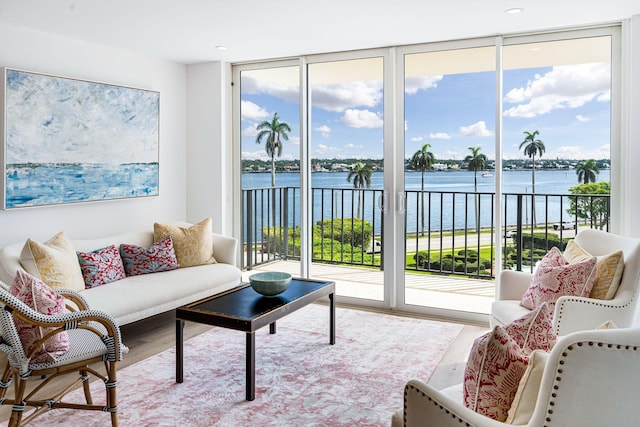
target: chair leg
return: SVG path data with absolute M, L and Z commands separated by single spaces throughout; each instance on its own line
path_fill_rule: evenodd
M 105 365 L 107 374 L 106 387 L 106 404 L 107 410 L 111 415 L 111 419 L 112 427 L 118 427 L 119 423 L 118 422 L 116 390 L 117 376 L 116 374 L 117 370 L 117 362 L 113 362 L 105 361 Z
M 89 405 L 93 404 L 90 389 L 89 375 L 88 375 L 87 371 L 83 370 L 79 372 L 79 373 L 82 378 L 83 382 L 83 388 L 86 401 Z
M 9 422 L 9 427 L 16 427 L 20 426 L 20 425 L 25 407 L 23 403 L 24 395 L 26 387 L 27 382 L 20 377 L 17 371 L 12 371 L 13 373 L 15 383 L 14 387 L 15 397 L 11 415 Z
M 2 376 L 0 380 L 0 399 L 4 399 L 6 395 L 7 390 L 10 385 L 12 378 L 12 374 L 10 365 L 7 361 L 5 369 Z

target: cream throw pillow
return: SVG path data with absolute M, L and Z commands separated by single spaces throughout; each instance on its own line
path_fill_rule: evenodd
M 28 273 L 42 281 L 50 287 L 54 289 L 68 289 L 80 291 L 85 289 L 85 284 L 78 258 L 75 250 L 72 244 L 64 232 L 60 232 L 48 241 L 43 243 L 28 239 L 22 250 L 20 258 L 20 262 L 23 267 Z
M 518 388 L 507 416 L 506 423 L 519 425 L 528 423 L 533 413 L 537 398 L 544 369 L 549 353 L 541 350 L 534 350 L 530 355 L 527 368 L 519 383 Z
M 154 223 L 154 242 L 158 242 L 167 236 L 171 236 L 177 260 L 180 267 L 186 267 L 216 263 L 213 252 L 212 220 L 210 217 L 190 227 L 184 227 Z
M 624 259 L 622 251 L 618 251 L 613 253 L 601 256 L 597 256 L 596 271 L 596 276 L 594 284 L 589 294 L 590 298 L 609 300 L 615 296 L 620 283 L 624 268 Z M 593 256 L 581 247 L 574 241 L 570 239 L 564 252 L 565 259 L 571 264 L 587 260 Z

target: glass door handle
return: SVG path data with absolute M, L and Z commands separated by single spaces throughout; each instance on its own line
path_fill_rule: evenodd
M 399 214 L 403 214 L 405 212 L 406 208 L 406 197 L 404 192 L 398 192 L 397 195 L 397 211 Z
M 387 212 L 388 214 L 388 207 L 387 209 L 388 204 L 387 202 L 388 196 L 388 192 L 384 191 L 379 195 L 378 200 L 378 206 L 380 210 L 381 211 L 386 214 Z

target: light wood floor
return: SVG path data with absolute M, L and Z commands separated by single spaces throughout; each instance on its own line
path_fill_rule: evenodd
M 131 349 L 119 366 L 119 370 L 175 346 L 175 321 L 174 312 L 169 312 L 158 316 L 121 327 L 123 342 Z M 465 325 L 461 333 L 451 346 L 434 373 L 428 382 L 439 389 L 461 382 L 467 355 L 474 339 L 487 331 L 487 327 L 472 325 Z M 184 339 L 186 340 L 209 330 L 210 326 L 190 322 L 186 322 L 184 333 Z M 3 405 L 0 409 L 0 421 L 4 422 L 9 419 L 11 407 Z M 6 359 L 5 354 L 0 354 L 0 366 L 4 367 Z M 421 317 L 412 313 L 411 317 Z M 105 420 L 108 420 L 108 415 L 104 414 Z M 12 385 L 9 393 L 12 395 Z

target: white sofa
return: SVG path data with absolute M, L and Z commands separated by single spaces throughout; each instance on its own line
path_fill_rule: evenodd
M 213 264 L 182 268 L 170 271 L 132 276 L 107 284 L 84 290 L 80 292 L 92 309 L 106 312 L 114 318 L 120 326 L 169 311 L 187 303 L 228 290 L 238 285 L 241 279 L 241 271 L 236 265 L 237 239 L 213 233 L 213 254 L 218 263 Z M 132 244 L 148 248 L 153 244 L 153 226 L 148 230 L 137 231 L 88 240 L 71 240 L 76 251 L 88 252 L 111 245 L 118 247 L 122 243 Z M 0 279 L 7 286 L 11 284 L 18 269 L 22 269 L 20 262 L 20 255 L 25 241 L 4 246 L 0 251 Z M 186 222 L 175 225 L 190 226 Z

